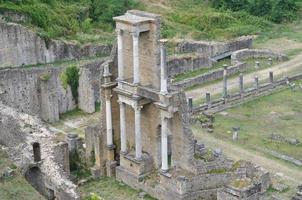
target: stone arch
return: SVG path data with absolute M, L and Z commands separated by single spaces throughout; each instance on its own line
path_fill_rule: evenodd
M 41 153 L 40 144 L 37 142 L 36 142 L 32 144 L 33 150 L 34 162 L 40 162 L 41 160 Z

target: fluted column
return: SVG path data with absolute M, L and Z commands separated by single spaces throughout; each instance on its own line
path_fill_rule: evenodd
M 165 47 L 166 42 L 165 40 L 161 40 L 160 43 L 161 43 L 160 47 L 161 53 L 161 89 L 160 87 L 161 93 L 166 94 L 168 92 L 167 87 L 167 70 L 166 72 L 167 68 L 166 63 L 167 63 L 166 58 L 167 55 L 166 50 L 166 45 Z
M 134 106 L 135 118 L 135 157 L 137 160 L 141 160 L 142 156 L 142 152 L 141 135 L 141 106 Z
M 113 145 L 113 141 L 112 124 L 112 117 L 111 102 L 110 97 L 107 97 L 106 100 L 106 123 L 107 141 L 107 145 L 108 147 L 112 147 Z
M 223 73 L 223 98 L 227 98 L 228 97 L 227 86 L 227 73 L 228 67 L 229 66 L 225 65 L 222 67 L 224 68 Z
M 139 32 L 134 32 L 132 33 L 133 41 L 133 82 L 134 84 L 138 84 L 140 81 L 140 77 L 139 60 Z
M 162 120 L 161 135 L 161 154 L 162 162 L 161 171 L 163 172 L 167 172 L 169 168 L 168 163 L 168 119 L 166 117 L 162 116 Z
M 127 145 L 126 128 L 126 124 L 125 105 L 126 107 L 125 103 L 121 102 L 119 102 L 120 106 L 120 128 L 121 144 L 121 153 L 127 153 Z
M 123 30 L 117 30 L 118 38 L 118 67 L 118 79 L 120 80 L 124 80 L 124 64 L 123 47 Z

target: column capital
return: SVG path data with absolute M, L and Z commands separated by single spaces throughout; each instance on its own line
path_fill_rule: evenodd
M 130 33 L 134 38 L 138 38 L 140 33 L 139 31 L 132 31 L 134 32 L 130 32 Z
M 135 105 L 132 105 L 133 109 L 139 111 L 144 107 L 142 106 L 137 104 L 133 104 Z
M 224 70 L 227 70 L 229 66 L 225 64 L 223 66 Z
M 160 39 L 159 42 L 161 46 L 161 47 L 165 47 L 168 41 L 168 39 Z
M 115 30 L 118 35 L 123 35 L 124 32 L 125 31 L 121 29 L 117 29 Z
M 112 94 L 107 94 L 105 97 L 106 100 L 110 101 L 113 96 Z
M 125 103 L 123 101 L 119 100 L 117 101 L 119 105 L 125 105 Z

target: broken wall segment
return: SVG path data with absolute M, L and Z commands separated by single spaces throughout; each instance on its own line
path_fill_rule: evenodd
M 86 45 L 82 45 L 64 42 L 59 40 L 46 40 L 42 38 L 36 33 L 26 28 L 21 25 L 13 23 L 8 23 L 0 22 L 0 41 L 1 45 L 0 50 L 0 68 L 9 67 L 19 67 L 25 65 L 31 65 L 51 63 L 57 61 L 77 59 L 87 57 L 105 56 L 110 54 L 111 49 L 111 45 L 96 45 L 92 44 Z
M 51 65 L 43 67 L 6 69 L 0 70 L 0 87 L 1 91 L 0 96 L 0 100 L 7 105 L 15 108 L 22 112 L 34 115 L 38 115 L 46 121 L 53 122 L 58 120 L 60 114 L 70 111 L 76 108 L 76 103 L 71 91 L 70 85 L 65 86 L 62 80 L 62 74 L 68 65 Z M 78 89 L 79 103 L 79 108 L 87 112 L 95 111 L 95 102 L 100 100 L 98 99 L 101 81 L 101 76 L 97 76 L 101 73 L 101 66 L 105 59 L 101 59 L 96 61 L 91 61 L 79 65 L 79 68 L 88 73 L 85 73 L 80 74 L 80 84 Z M 89 99 L 91 103 L 83 103 L 82 99 Z
M 10 107 L 0 104 L 0 113 L 1 117 L 0 124 L 0 143 L 8 148 L 9 156 L 24 173 L 30 173 L 37 172 L 40 178 L 37 180 L 30 179 L 30 174 L 28 177 L 30 181 L 37 181 L 41 187 L 41 191 L 52 191 L 58 199 L 73 199 L 77 200 L 80 199 L 79 193 L 76 186 L 68 179 L 69 171 L 66 171 L 69 162 L 67 152 L 66 145 L 56 143 L 56 134 L 51 131 L 40 119 L 27 114 L 21 113 Z M 35 143 L 39 143 L 41 154 L 41 161 L 35 162 L 34 158 L 33 145 Z
M 201 41 L 176 41 L 176 52 L 179 53 L 193 53 L 193 52 L 201 54 L 205 56 L 213 58 L 221 56 L 226 55 L 230 56 L 232 52 L 242 49 L 247 49 L 252 48 L 253 41 L 253 37 L 251 36 L 244 36 L 225 42 L 217 42 L 211 41 L 213 42 Z
M 244 62 L 245 59 L 252 58 L 270 58 L 279 61 L 284 61 L 288 60 L 288 57 L 284 54 L 278 53 L 268 49 L 241 49 L 243 50 L 239 50 L 231 54 L 231 61 L 233 65 L 237 65 L 235 64 Z M 271 62 L 269 59 L 268 62 Z

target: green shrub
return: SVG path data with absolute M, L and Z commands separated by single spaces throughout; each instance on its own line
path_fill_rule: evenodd
M 79 77 L 79 70 L 77 66 L 68 66 L 65 71 L 60 74 L 60 79 L 62 84 L 65 90 L 66 88 L 67 90 L 68 85 L 70 86 L 73 97 L 75 100 L 77 104 L 78 100 L 78 95 Z
M 67 67 L 65 73 L 67 78 L 67 82 L 69 86 L 70 85 L 72 93 L 73 96 L 77 103 L 78 98 L 78 94 L 79 78 L 79 69 L 75 66 L 69 66 L 71 67 Z
M 237 11 L 245 11 L 252 15 L 257 16 L 263 16 L 273 21 L 273 22 L 280 23 L 284 21 L 292 21 L 298 17 L 298 11 L 299 7 L 296 0 L 264 0 L 266 1 L 260 0 L 211 0 L 211 6 L 217 9 Z

